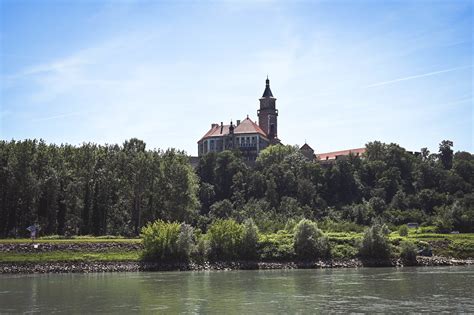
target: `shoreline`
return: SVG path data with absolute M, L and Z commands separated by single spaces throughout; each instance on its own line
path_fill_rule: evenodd
M 250 261 L 220 262 L 205 262 L 201 264 L 193 263 L 174 263 L 152 262 L 128 261 L 96 261 L 86 262 L 82 261 L 70 262 L 52 262 L 36 263 L 32 262 L 22 263 L 0 263 L 0 274 L 36 274 L 59 273 L 92 273 L 115 272 L 134 272 L 157 271 L 220 271 L 243 270 L 264 270 L 307 269 L 324 269 L 333 268 L 337 269 L 346 268 L 377 267 L 404 267 L 403 263 L 400 259 L 396 259 L 389 261 L 362 261 L 359 259 L 348 259 L 344 260 L 323 260 L 312 262 L 272 262 Z M 474 259 L 457 259 L 437 256 L 429 257 L 418 256 L 416 264 L 409 266 L 465 266 L 474 265 Z

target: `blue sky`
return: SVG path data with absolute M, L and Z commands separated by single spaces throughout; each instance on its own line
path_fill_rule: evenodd
M 248 113 L 254 121 L 267 74 L 279 109 L 279 137 L 285 143 L 302 145 L 306 140 L 318 153 L 358 147 L 370 141 L 395 142 L 412 151 L 425 147 L 435 152 L 440 141 L 446 139 L 454 141 L 455 150 L 473 151 L 473 1 L 254 1 L 12 1 L 0 0 L 0 125 L 0 139 L 42 138 L 48 142 L 79 144 L 83 142 L 120 143 L 132 137 L 143 139 L 150 148 L 180 148 L 193 155 L 197 153 L 197 141 L 210 127 L 211 123 L 245 118 Z

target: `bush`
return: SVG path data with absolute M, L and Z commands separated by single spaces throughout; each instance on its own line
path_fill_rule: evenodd
M 210 245 L 210 255 L 213 260 L 227 260 L 238 259 L 240 255 L 240 251 L 244 232 L 244 227 L 232 219 L 222 220 L 219 219 L 214 222 L 208 230 L 208 234 Z
M 403 225 L 399 227 L 398 231 L 399 235 L 404 237 L 407 236 L 408 236 L 408 229 L 407 225 Z
M 331 253 L 331 257 L 338 259 L 349 259 L 354 258 L 357 254 L 357 248 L 351 245 L 352 244 L 338 244 L 332 247 Z
M 180 227 L 180 232 L 177 239 L 176 246 L 177 251 L 179 258 L 183 259 L 184 260 L 188 260 L 194 247 L 195 242 L 194 233 L 194 229 L 192 226 L 183 223 Z
M 205 262 L 208 258 L 210 250 L 209 240 L 207 239 L 205 235 L 200 235 L 197 239 L 197 241 L 191 256 L 193 260 L 199 263 L 201 263 Z
M 417 261 L 416 258 L 417 252 L 417 248 L 415 244 L 411 242 L 407 241 L 402 241 L 400 245 L 401 250 L 400 257 L 406 266 L 407 265 L 415 265 Z
M 243 232 L 241 248 L 240 253 L 241 258 L 248 259 L 253 259 L 257 258 L 257 247 L 259 238 L 258 233 L 258 228 L 252 219 L 249 219 L 244 222 L 243 228 Z
M 300 259 L 305 260 L 328 257 L 330 254 L 329 242 L 327 237 L 323 235 L 323 232 L 318 228 L 316 223 L 310 220 L 304 219 L 299 222 L 295 228 L 294 243 L 294 247 L 296 255 Z
M 186 258 L 181 256 L 182 252 L 179 251 L 177 243 L 181 230 L 181 224 L 175 222 L 171 223 L 165 222 L 161 220 L 156 221 L 148 224 L 142 228 L 141 232 L 143 240 L 143 245 L 145 249 L 144 256 L 149 259 L 156 259 L 164 261 L 175 260 Z M 184 247 L 184 243 L 180 246 Z
M 295 255 L 294 250 L 294 239 L 293 234 L 288 233 L 285 231 L 281 231 L 271 234 L 265 234 L 260 236 L 259 243 L 259 255 L 262 260 L 269 261 L 289 261 L 293 259 Z
M 383 226 L 377 224 L 367 229 L 367 230 L 364 234 L 363 239 L 361 245 L 359 249 L 359 254 L 361 258 L 368 259 L 381 259 L 385 260 L 390 258 L 390 246 L 387 237 L 384 232 Z

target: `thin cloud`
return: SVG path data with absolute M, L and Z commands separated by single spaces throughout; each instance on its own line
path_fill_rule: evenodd
M 39 118 L 31 120 L 34 122 L 48 121 L 51 120 L 58 119 L 75 116 L 80 116 L 86 114 L 88 114 L 88 112 L 72 112 L 68 113 L 65 113 L 57 115 L 46 117 Z
M 409 80 L 426 77 L 444 73 L 451 72 L 463 69 L 472 68 L 472 64 L 468 66 L 464 66 L 441 70 L 427 73 L 400 78 L 392 80 L 375 83 L 365 86 L 365 88 L 369 88 L 381 86 Z

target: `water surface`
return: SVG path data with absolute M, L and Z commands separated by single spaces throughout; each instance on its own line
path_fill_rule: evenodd
M 164 313 L 265 313 L 269 314 L 282 313 L 371 312 L 474 312 L 474 266 L 468 267 L 448 267 L 376 268 L 311 270 L 237 271 L 109 273 L 81 274 L 11 275 L 0 275 L 0 313 L 11 312 L 36 312 L 49 313 L 53 312 L 76 313 L 104 312 L 113 313 L 147 312 Z

